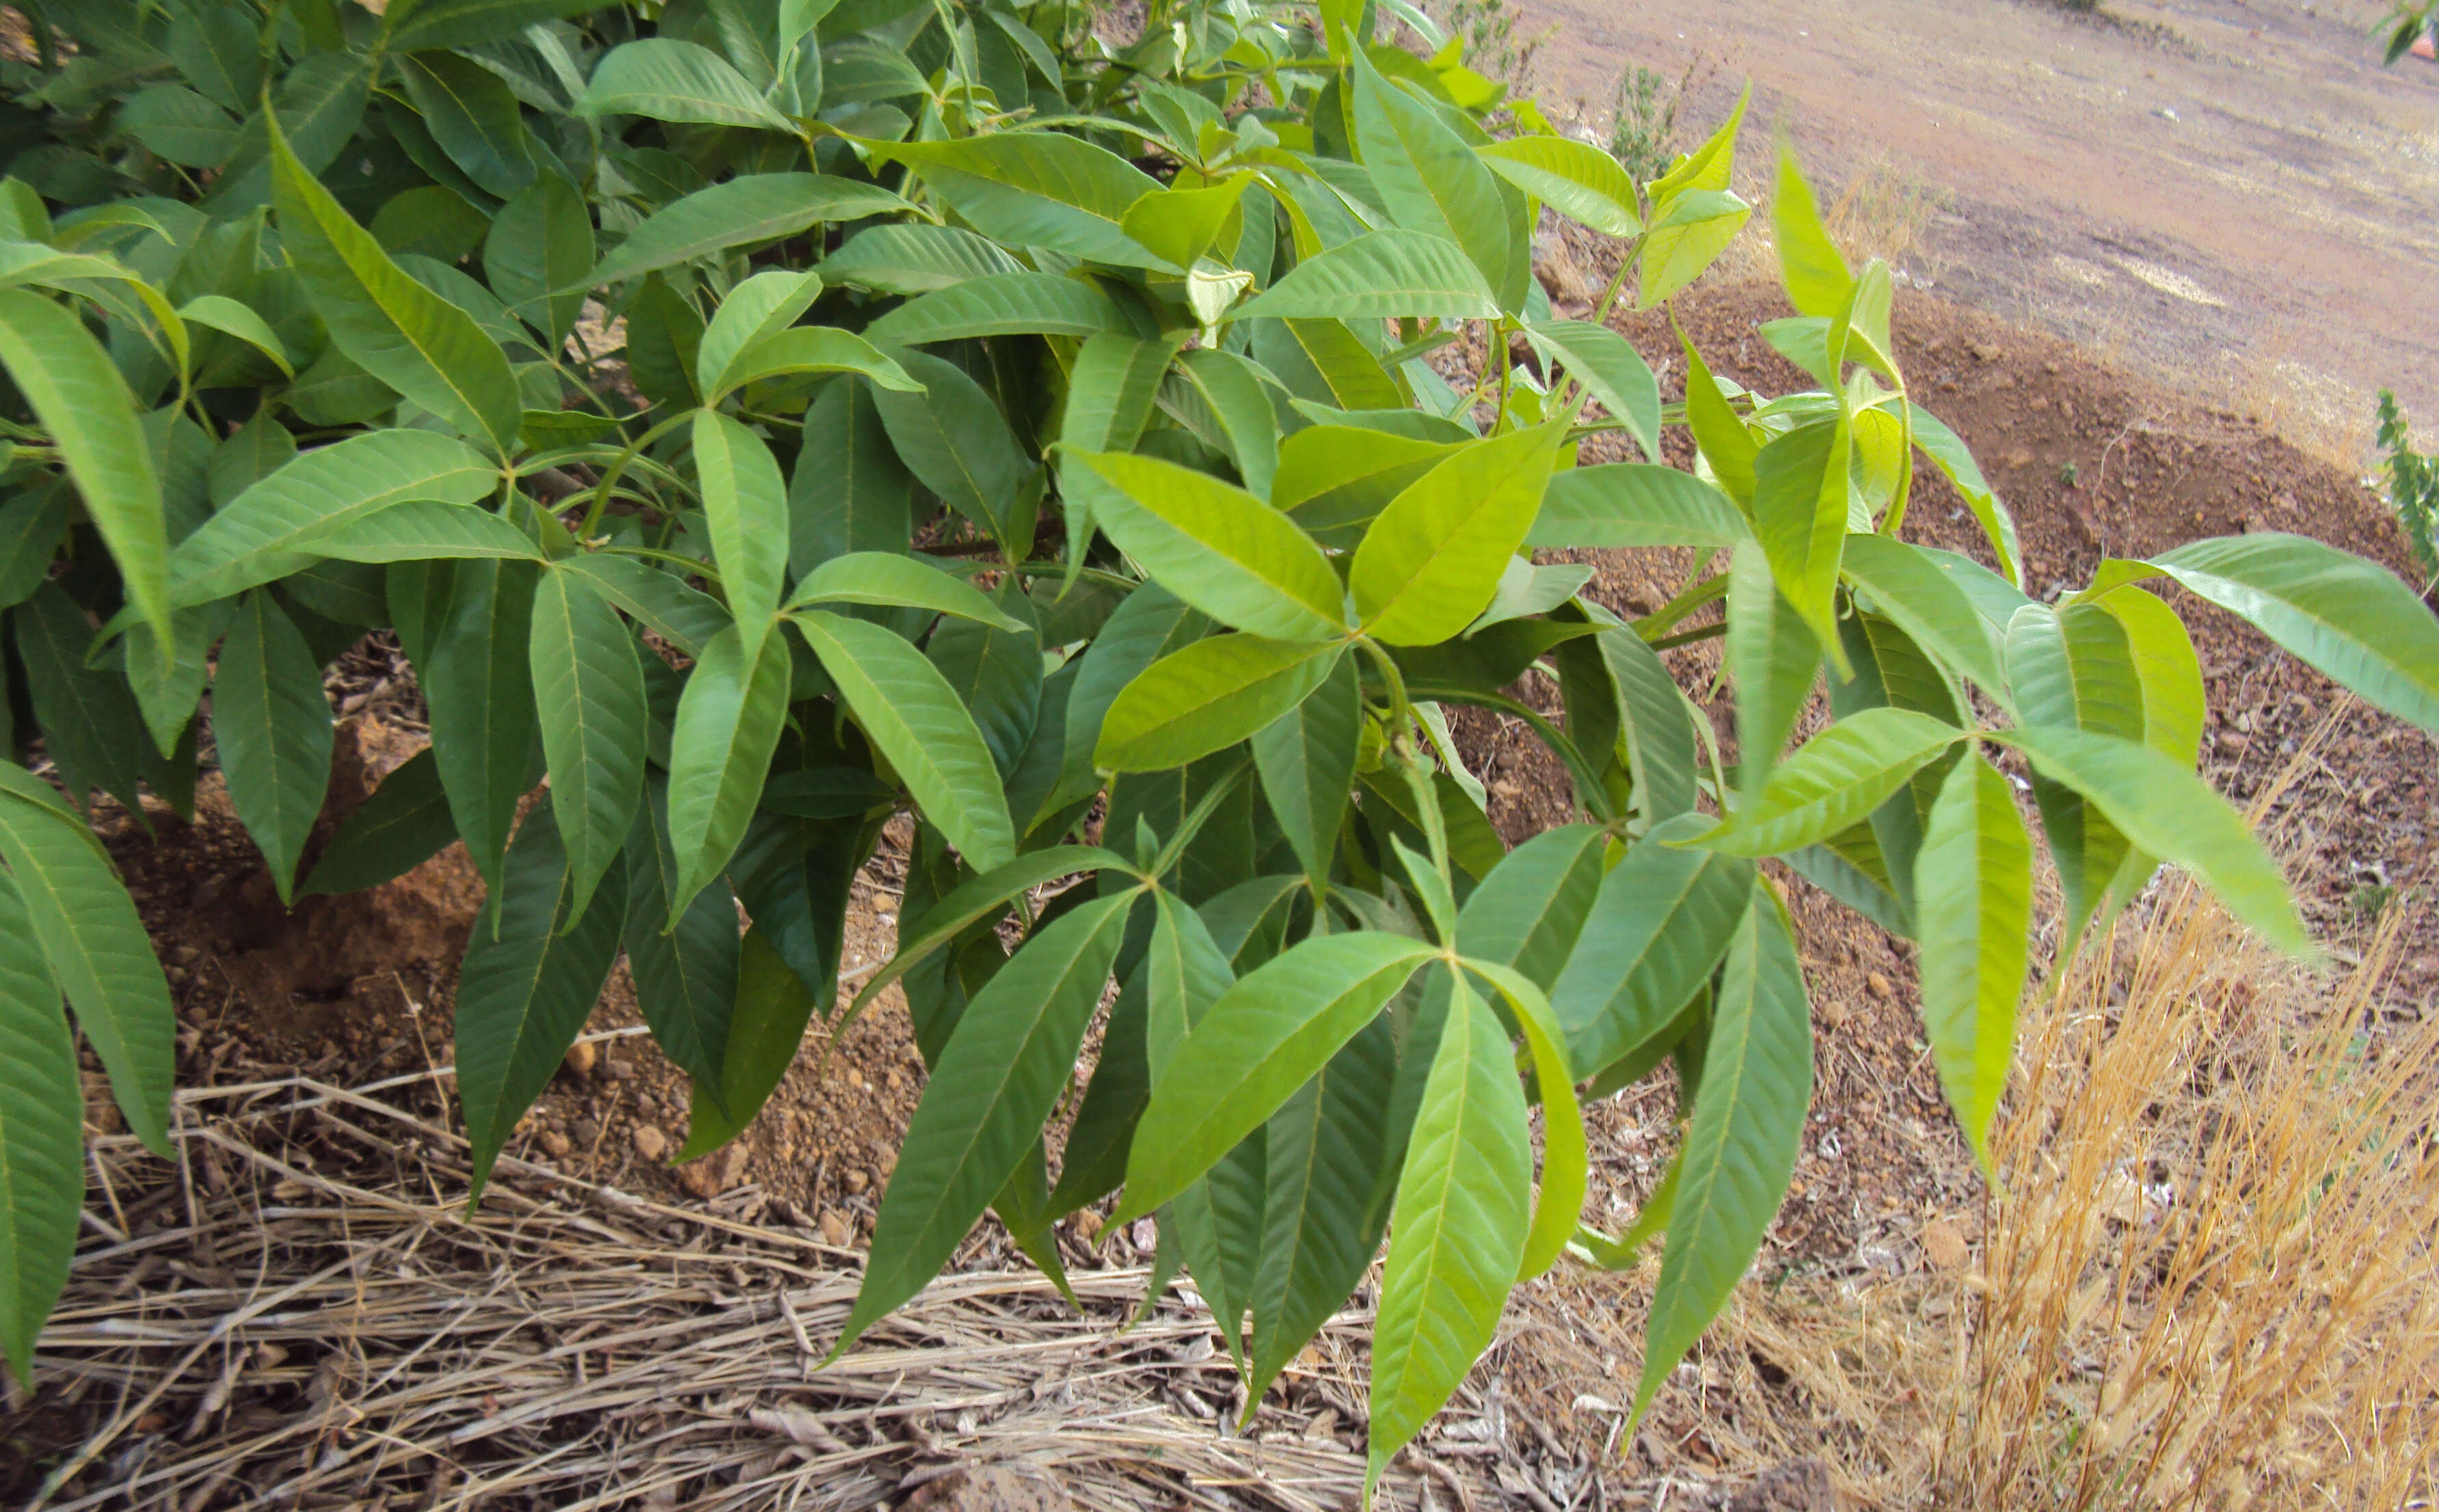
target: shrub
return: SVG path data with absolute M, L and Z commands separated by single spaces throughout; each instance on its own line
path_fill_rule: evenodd
M 900 982 L 931 1078 L 896 1165 L 844 1348 L 935 1274 L 987 1210 L 1055 1277 L 1054 1221 L 1123 1187 L 1116 1216 L 1160 1213 L 1161 1279 L 1188 1267 L 1255 1399 L 1386 1246 L 1369 1428 L 1376 1471 L 1462 1379 L 1520 1276 L 1632 1248 L 1577 1227 L 1587 1165 L 1580 1105 L 1675 1060 L 1689 1109 L 1682 1153 L 1637 1230 L 1667 1232 L 1639 1407 L 1745 1272 L 1793 1165 L 1810 1088 L 1809 1012 L 1786 909 L 1755 862 L 1772 856 L 1920 945 L 1930 1041 L 1977 1149 L 2005 1073 L 2029 929 L 2031 845 L 2002 762 L 2025 761 L 2075 925 L 2173 861 L 2280 946 L 2309 949 L 2276 867 L 2194 772 L 2202 683 L 2185 632 L 2142 580 L 2167 576 L 2401 716 L 2439 728 L 2439 627 L 2393 576 L 2304 539 L 2254 535 L 2119 562 L 2056 606 L 2025 597 L 2011 522 L 1957 438 L 1911 400 L 1891 343 L 1889 271 L 1839 257 L 1791 161 L 1774 196 L 1791 316 L 1766 332 L 1820 387 L 1771 398 L 1717 382 L 1691 349 L 1682 407 L 1604 325 L 1552 319 L 1527 265 L 1536 201 L 1623 239 L 1643 307 L 1684 289 L 1748 218 L 1729 186 L 1739 118 L 1646 187 L 1582 143 L 1483 130 L 1502 92 L 1448 48 L 1427 61 L 1358 36 L 1351 9 L 1155 7 L 1138 42 L 1105 46 L 1065 5 L 394 0 L 386 7 L 87 1 L 35 10 L 40 62 L 9 66 L 19 148 L 1 197 L 0 363 L 11 381 L 4 543 L 13 750 L 43 753 L 56 784 L 0 761 L 0 1340 L 20 1380 L 71 1252 L 81 1187 L 71 1007 L 135 1134 L 169 1157 L 173 1017 L 134 911 L 78 812 L 94 792 L 189 803 L 205 690 L 220 772 L 283 898 L 371 885 L 461 840 L 490 888 L 456 994 L 456 1067 L 476 1192 L 624 951 L 654 1038 L 695 1084 L 686 1158 L 719 1146 L 757 1113 L 817 1010 L 831 1013 L 846 883 L 894 812 L 917 814 L 898 954 L 832 1026 Z M 368 630 L 393 632 L 422 685 L 434 738 L 298 876 L 331 756 L 321 667 Z M 1444 736 L 1449 703 L 1512 713 L 1564 761 L 1583 819 L 1504 850 Z M 1532 548 L 1696 546 L 1700 564 L 1667 609 L 1622 621 Z M 1998 568 L 1902 540 L 1917 450 L 1957 484 Z M 1661 651 L 1723 635 L 1743 761 L 1728 766 Z M 1042 1136 L 1112 978 L 1121 984 L 1054 1177 Z M 1459 394 L 1421 358 L 1469 329 L 1496 358 Z M 593 299 L 623 323 L 623 374 L 568 339 Z M 1563 723 L 1505 691 L 1537 664 L 1558 676 Z M 1825 665 L 1835 722 L 1782 753 Z M 1659 464 L 1663 423 L 1691 428 L 1700 471 Z M 1647 460 L 1578 465 L 1583 441 L 1613 434 Z

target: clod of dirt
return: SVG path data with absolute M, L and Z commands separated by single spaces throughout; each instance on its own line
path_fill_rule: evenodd
M 679 1168 L 677 1174 L 680 1182 L 691 1195 L 706 1201 L 742 1183 L 745 1178 L 749 1150 L 740 1143 L 731 1143 L 712 1154 Z
M 668 1147 L 666 1135 L 658 1128 L 649 1124 L 637 1126 L 632 1134 L 632 1141 L 639 1155 L 650 1161 L 658 1161 L 666 1154 Z
M 1004 1467 L 995 1466 L 974 1469 L 957 1468 L 917 1486 L 902 1505 L 908 1509 L 928 1508 L 945 1512 L 1066 1512 L 1076 1503 L 1049 1482 L 1020 1474 Z
M 1838 1512 L 1838 1500 L 1825 1465 L 1818 1458 L 1807 1456 L 1773 1465 L 1728 1503 L 1728 1512 Z
M 587 1077 L 594 1072 L 598 1060 L 598 1053 L 596 1045 L 588 1041 L 579 1041 L 569 1047 L 564 1058 L 565 1069 L 573 1076 L 579 1078 Z
M 1925 1256 L 1934 1268 L 1944 1271 L 1958 1270 L 1967 1263 L 1970 1255 L 1968 1242 L 1961 1230 L 1952 1220 L 1942 1218 L 1926 1225 L 1921 1241 Z

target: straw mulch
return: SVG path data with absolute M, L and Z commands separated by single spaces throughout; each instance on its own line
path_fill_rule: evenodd
M 991 1270 L 950 1274 L 835 1364 L 819 1367 L 856 1291 L 858 1254 L 820 1244 L 809 1227 L 752 1221 L 753 1193 L 681 1210 L 505 1158 L 479 1212 L 465 1212 L 465 1143 L 432 1114 L 436 1079 L 425 1073 L 350 1092 L 299 1076 L 180 1093 L 175 1169 L 117 1138 L 97 1140 L 85 1248 L 40 1351 L 33 1411 L 73 1445 L 32 1504 L 55 1509 L 256 1507 L 495 1508 L 1346 1507 L 1358 1494 L 1367 1312 L 1336 1319 L 1242 1436 L 1233 1429 L 1241 1392 L 1198 1300 L 1173 1292 L 1132 1327 L 1147 1278 L 1141 1270 L 1078 1271 L 1079 1317 L 1039 1273 Z M 1384 1505 L 1512 1506 L 1482 1455 L 1424 1461 L 1410 1453 L 1392 1469 Z

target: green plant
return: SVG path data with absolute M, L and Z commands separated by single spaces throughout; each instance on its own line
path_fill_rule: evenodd
M 1541 47 L 1558 31 L 1556 24 L 1520 38 L 1517 28 L 1522 14 L 1508 0 L 1447 0 L 1442 20 L 1444 31 L 1419 30 L 1426 44 L 1435 48 L 1444 45 L 1444 37 L 1451 35 L 1461 44 L 1463 56 L 1488 77 L 1505 85 L 1512 98 L 1522 100 L 1530 87 L 1533 63 Z
M 1638 184 L 1661 177 L 1677 153 L 1680 115 L 1702 67 L 1699 59 L 1675 81 L 1657 70 L 1638 65 L 1620 76 L 1615 91 L 1610 146 L 1611 153 Z
M 2439 4 L 2431 0 L 2400 0 L 2379 28 L 2387 33 L 2384 48 L 2384 62 L 2393 64 L 2424 40 L 2439 44 Z
M 2439 458 L 2412 451 L 2409 427 L 2391 391 L 2383 389 L 2378 394 L 2377 444 L 2386 454 L 2383 469 L 2387 477 L 2390 501 L 2413 559 L 2428 582 L 2439 579 Z
M 1648 186 L 1580 142 L 1482 129 L 1503 92 L 1446 48 L 1429 62 L 1357 36 L 1358 11 L 1165 6 L 1113 57 L 1064 5 L 394 0 L 386 7 L 80 2 L 34 9 L 40 62 L 8 66 L 26 141 L 0 193 L 0 294 L 10 750 L 41 750 L 57 783 L 0 762 L 0 1339 L 20 1379 L 68 1259 L 81 1187 L 70 1005 L 135 1134 L 169 1157 L 173 1018 L 134 908 L 78 811 L 93 792 L 189 802 L 205 689 L 221 772 L 282 897 L 372 885 L 460 839 L 491 888 L 456 994 L 456 1065 L 475 1191 L 625 952 L 654 1039 L 695 1079 L 687 1158 L 751 1120 L 834 987 L 847 882 L 894 812 L 917 814 L 898 952 L 832 1026 L 900 983 L 931 1078 L 897 1164 L 843 1348 L 928 1282 L 987 1211 L 1056 1277 L 1053 1222 L 1124 1187 L 1115 1217 L 1161 1214 L 1161 1280 L 1188 1266 L 1255 1399 L 1387 1246 L 1370 1426 L 1375 1472 L 1463 1379 L 1518 1278 L 1667 1229 L 1640 1408 L 1745 1272 L 1793 1165 L 1811 1083 L 1806 987 L 1768 855 L 1920 942 L 1931 1043 L 1977 1149 L 2005 1073 L 2029 927 L 2031 845 L 2001 761 L 2027 760 L 2075 928 L 2171 860 L 2281 946 L 2308 949 L 2277 869 L 2194 772 L 2202 683 L 2179 621 L 2139 580 L 2166 575 L 2404 718 L 2439 728 L 2439 625 L 2383 570 L 2299 538 L 2257 534 L 2119 562 L 2055 607 L 2023 596 L 2013 525 L 1957 438 L 1912 402 L 1892 353 L 1889 270 L 1843 262 L 1790 160 L 1773 212 L 1793 316 L 1765 333 L 1821 386 L 1771 399 L 1716 382 L 1692 349 L 1682 405 L 1604 324 L 1553 320 L 1527 266 L 1536 200 L 1633 245 L 1600 306 L 1664 303 L 1720 254 L 1750 214 L 1729 187 L 1740 116 Z M 369 629 L 394 631 L 427 698 L 434 738 L 298 877 L 330 760 L 322 666 Z M 1587 1161 L 1579 1107 L 1674 1059 L 1688 1103 L 1684 1152 L 1628 1241 L 1577 1228 Z M 1504 850 L 1445 736 L 1450 703 L 1525 720 L 1570 772 L 1583 820 Z M 1701 564 L 1670 606 L 1625 622 L 1530 549 L 1698 546 Z M 1917 449 L 1957 484 L 1999 570 L 1901 540 Z M 1661 652 L 1723 635 L 1743 761 L 1728 766 Z M 1054 1175 L 1043 1135 L 1112 978 L 1121 985 Z M 1497 359 L 1461 394 L 1420 359 L 1470 326 Z M 624 319 L 623 371 L 566 344 L 589 298 Z M 1563 725 L 1505 691 L 1538 663 L 1561 683 Z M 1836 720 L 1781 759 L 1825 665 Z M 1657 465 L 1664 422 L 1692 429 L 1700 472 Z M 1653 461 L 1576 465 L 1580 443 L 1625 436 Z M 1538 1202 L 1527 1107 L 1544 1118 Z

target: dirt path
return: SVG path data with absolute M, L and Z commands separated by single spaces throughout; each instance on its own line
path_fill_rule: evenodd
M 2372 391 L 2388 385 L 2427 426 L 2439 418 L 2439 67 L 2412 59 L 2383 70 L 2367 30 L 2386 7 L 2368 0 L 2110 0 L 2098 21 L 2028 0 L 1780 0 L 1759 6 L 1689 5 L 1655 0 L 1525 0 L 1531 28 L 1560 27 L 1536 62 L 1536 91 L 1548 102 L 1581 98 L 1603 130 L 1619 69 L 1641 64 L 1678 78 L 1695 61 L 1714 70 L 1689 105 L 1681 148 L 1721 118 L 1747 78 L 1756 89 L 1746 169 L 1761 188 L 1769 128 L 1783 123 L 1815 173 L 1835 187 L 1878 178 L 1884 195 L 1918 183 L 1937 205 L 1898 264 L 1911 283 L 2061 333 L 2101 360 L 2144 370 L 2352 462 L 2369 439 Z

